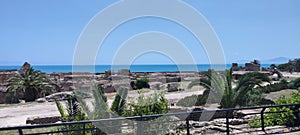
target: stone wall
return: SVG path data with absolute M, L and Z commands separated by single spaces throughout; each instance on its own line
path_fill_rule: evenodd
M 0 92 L 0 104 L 6 103 L 5 102 L 5 100 L 6 94 L 2 92 Z
M 51 117 L 33 117 L 27 118 L 26 123 L 27 124 L 44 124 L 57 123 L 55 122 L 61 121 L 61 117 L 59 116 L 53 116 Z
M 14 76 L 19 72 L 15 70 L 13 71 L 0 71 L 0 85 L 3 84 L 4 84 L 8 83 L 8 79 Z
M 16 70 L 6 70 L 4 71 L 0 71 L 0 104 L 6 103 L 5 100 L 7 90 L 8 84 L 8 82 L 9 78 L 10 78 L 16 75 L 19 72 Z

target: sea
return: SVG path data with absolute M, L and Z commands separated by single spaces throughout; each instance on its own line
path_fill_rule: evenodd
M 177 72 L 198 71 L 206 71 L 210 69 L 213 69 L 217 71 L 222 71 L 226 69 L 230 69 L 232 65 L 231 64 L 221 65 L 201 64 L 193 65 L 185 64 L 187 65 L 163 64 L 158 64 L 156 65 L 89 65 L 85 66 L 79 65 L 81 66 L 65 65 L 32 65 L 32 66 L 35 70 L 39 70 L 42 72 L 47 73 L 51 73 L 55 72 L 57 73 L 78 72 L 86 72 L 103 73 L 108 70 L 112 70 L 117 71 L 121 69 L 130 69 L 131 72 Z M 18 70 L 22 67 L 18 65 L 19 66 L 0 66 L 0 71 L 7 70 Z M 271 64 L 261 64 L 261 67 L 270 67 Z M 239 66 L 244 66 L 243 64 L 239 64 Z

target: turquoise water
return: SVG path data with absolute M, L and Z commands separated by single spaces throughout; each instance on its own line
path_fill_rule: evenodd
M 109 65 L 105 65 L 85 66 L 74 66 L 74 73 L 75 72 L 95 72 L 102 73 L 106 71 L 107 70 L 114 70 L 116 71 L 120 69 L 130 69 L 131 72 L 166 72 L 187 71 L 206 71 L 209 69 L 222 70 L 231 68 L 231 64 L 221 65 L 200 64 L 197 65 L 147 65 L 130 65 L 132 66 L 121 65 L 113 66 Z M 72 68 L 73 69 L 72 65 L 33 65 L 33 68 L 40 71 L 48 73 L 57 72 L 73 72 Z M 15 69 L 19 70 L 22 66 L 0 66 L 0 70 L 8 70 Z M 260 66 L 265 67 L 270 67 L 270 64 L 263 64 Z M 241 65 L 239 66 L 243 66 L 245 65 Z

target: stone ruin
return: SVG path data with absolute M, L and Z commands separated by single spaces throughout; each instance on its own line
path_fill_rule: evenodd
M 190 81 L 194 80 L 199 79 L 199 72 L 186 72 L 182 73 L 178 72 L 132 72 L 128 69 L 121 69 L 116 72 L 112 70 L 105 71 L 105 73 L 100 73 L 78 72 L 74 73 L 70 72 L 66 73 L 52 73 L 46 74 L 49 79 L 54 83 L 53 88 L 55 92 L 65 92 L 72 91 L 79 88 L 84 89 L 90 89 L 93 85 L 90 84 L 100 85 L 104 88 L 104 92 L 107 93 L 116 92 L 117 89 L 121 87 L 127 87 L 132 90 L 131 84 L 138 79 L 144 77 L 149 79 L 150 88 L 160 90 L 177 91 L 182 89 L 178 83 L 184 81 Z M 26 69 L 30 68 L 30 63 L 25 62 L 20 70 L 10 70 L 0 71 L 0 104 L 5 103 L 5 97 L 7 90 L 8 83 L 8 79 L 14 76 L 19 73 L 23 73 Z
M 251 62 L 249 63 L 245 63 L 245 67 L 241 66 L 238 66 L 238 63 L 232 63 L 232 70 L 235 71 L 260 71 L 261 69 L 261 65 L 259 63 Z

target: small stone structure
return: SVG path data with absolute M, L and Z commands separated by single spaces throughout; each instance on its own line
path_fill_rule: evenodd
M 260 71 L 260 64 L 257 64 L 252 62 L 250 63 L 246 63 L 245 66 L 245 70 L 248 71 Z
M 8 83 L 9 78 L 10 78 L 16 75 L 19 72 L 16 70 L 1 70 L 0 73 L 0 104 L 6 103 L 5 100 L 6 95 L 8 87 L 9 81 Z
M 29 69 L 31 66 L 28 62 L 25 62 L 21 68 L 19 72 L 21 74 L 23 74 L 25 70 Z
M 257 61 L 253 61 L 255 62 L 245 63 L 245 67 L 241 66 L 238 66 L 238 63 L 232 63 L 232 66 L 231 67 L 233 71 L 261 71 L 261 66 Z
M 27 124 L 33 124 L 31 125 L 36 124 L 46 124 L 55 123 L 61 121 L 61 117 L 59 116 L 49 116 L 47 117 L 31 117 L 27 118 L 26 123 Z

